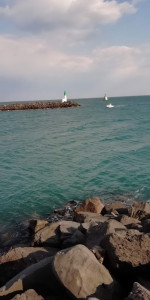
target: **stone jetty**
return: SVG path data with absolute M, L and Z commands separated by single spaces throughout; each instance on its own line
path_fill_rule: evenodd
M 150 300 L 150 204 L 142 202 L 135 202 L 127 206 L 124 202 L 118 201 L 105 205 L 97 196 L 86 200 L 81 203 L 74 201 L 69 202 L 61 208 L 56 210 L 45 219 L 30 219 L 28 229 L 30 233 L 30 241 L 26 244 L 18 244 L 11 247 L 1 254 L 0 259 L 0 299 L 8 299 L 19 300 L 30 299 L 69 300 L 73 299 L 102 300 Z
M 0 111 L 4 111 L 21 110 L 29 110 L 46 109 L 51 109 L 62 108 L 77 107 L 81 105 L 77 103 L 72 101 L 63 102 L 59 101 L 45 101 L 43 102 L 33 102 L 27 103 L 29 102 L 23 103 L 11 103 L 3 105 L 0 105 Z

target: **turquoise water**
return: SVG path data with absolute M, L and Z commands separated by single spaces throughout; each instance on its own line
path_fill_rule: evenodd
M 99 196 L 104 201 L 110 201 L 123 196 L 126 202 L 131 198 L 145 201 L 150 200 L 150 96 L 142 96 L 138 97 L 112 98 L 110 100 L 115 107 L 111 109 L 106 108 L 106 103 L 101 99 L 80 99 L 75 101 L 81 104 L 81 107 L 76 108 L 49 110 L 14 111 L 0 112 L 0 190 L 0 225 L 1 231 L 5 230 L 9 226 L 19 226 L 20 222 L 26 219 L 49 213 L 55 208 L 70 200 L 83 200 L 92 196 Z

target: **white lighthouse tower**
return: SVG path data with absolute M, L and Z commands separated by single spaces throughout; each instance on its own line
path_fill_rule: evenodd
M 64 93 L 64 97 L 62 98 L 62 102 L 67 102 L 67 95 L 65 90 Z

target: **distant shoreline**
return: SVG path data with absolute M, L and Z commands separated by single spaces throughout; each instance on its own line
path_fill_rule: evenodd
M 29 110 L 46 109 L 51 109 L 62 108 L 77 107 L 81 105 L 77 103 L 72 101 L 68 101 L 63 103 L 64 102 L 56 101 L 50 101 L 48 102 L 42 102 L 18 103 L 8 104 L 4 105 L 0 105 L 0 111 L 5 111 L 22 110 Z

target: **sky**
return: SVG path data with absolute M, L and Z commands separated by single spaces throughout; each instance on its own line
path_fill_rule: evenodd
M 103 97 L 105 93 L 110 97 L 117 96 L 146 95 L 150 95 L 150 20 L 149 16 L 150 8 L 150 0 L 55 0 L 0 0 L 0 101 L 50 100 L 61 99 L 65 89 L 67 92 L 68 98 L 72 99 L 98 97 Z

